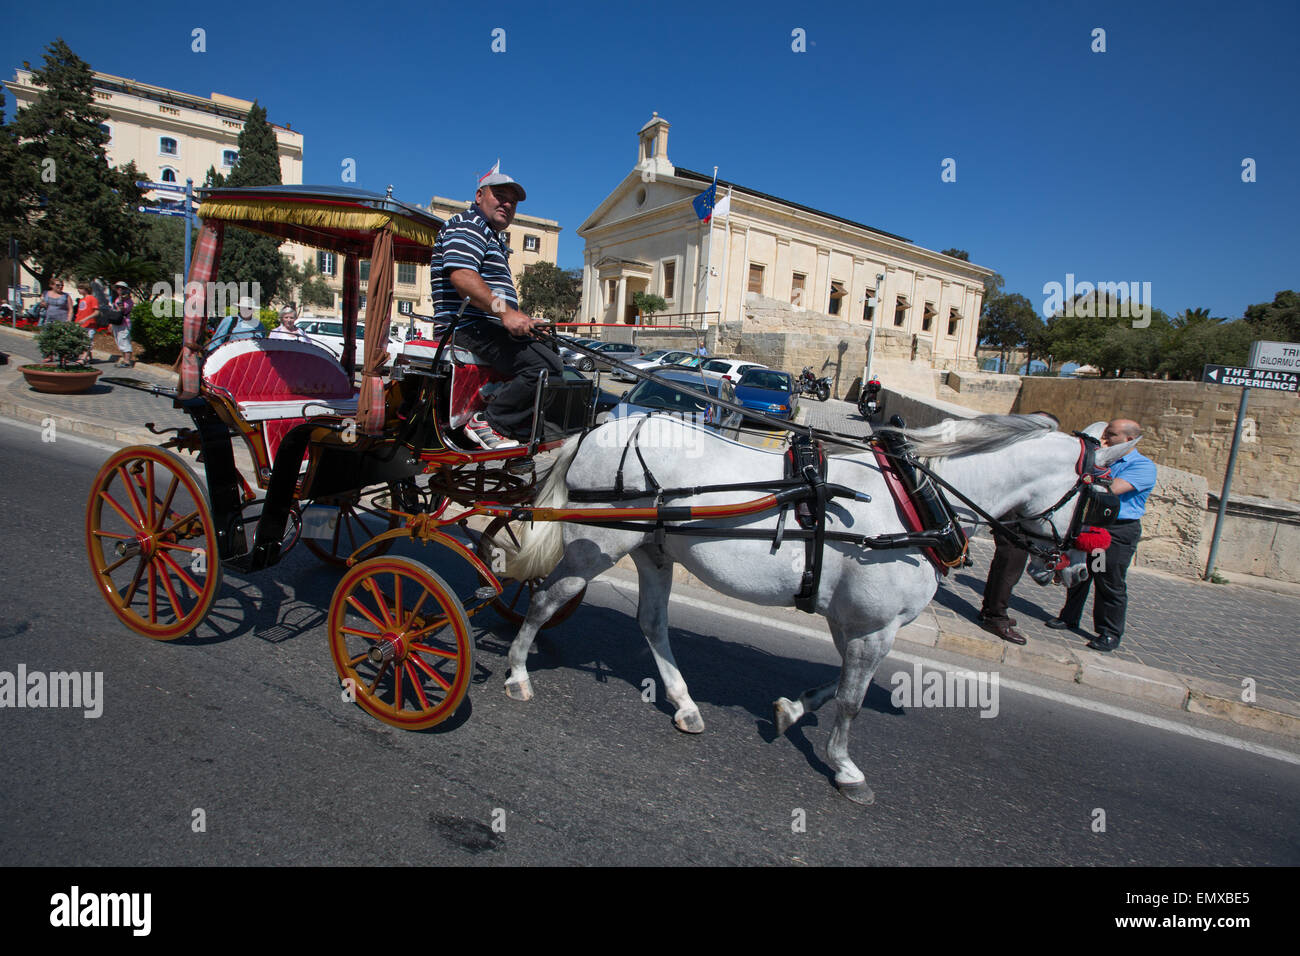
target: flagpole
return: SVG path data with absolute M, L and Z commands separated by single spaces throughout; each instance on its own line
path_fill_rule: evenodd
M 727 291 L 727 280 L 729 257 L 728 253 L 730 230 L 730 200 L 732 193 L 732 187 L 729 187 L 727 197 L 727 210 L 726 225 L 724 229 L 724 246 L 722 272 L 720 286 L 719 311 L 721 316 L 725 310 Z
M 704 276 L 705 290 L 700 331 L 705 332 L 708 327 L 707 313 L 708 309 L 711 262 L 712 235 L 713 227 L 712 208 L 710 211 L 709 219 L 706 224 L 708 228 L 708 247 L 706 253 L 706 266 Z M 713 182 L 711 188 L 716 190 L 717 175 L 718 167 L 714 166 Z M 716 206 L 716 191 L 714 191 L 714 198 Z

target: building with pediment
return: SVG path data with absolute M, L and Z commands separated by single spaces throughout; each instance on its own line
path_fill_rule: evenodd
M 863 368 L 868 335 L 876 322 L 876 362 L 902 364 L 894 372 L 930 381 L 929 369 L 975 370 L 979 314 L 990 269 L 918 246 L 901 236 L 719 178 L 717 200 L 730 196 L 729 211 L 701 224 L 691 202 L 709 186 L 713 176 L 674 165 L 668 157 L 669 122 L 655 114 L 638 132 L 637 163 L 576 231 L 585 242 L 581 321 L 606 324 L 605 337 L 624 339 L 649 334 L 637 319 L 633 298 L 637 291 L 659 294 L 668 303 L 667 314 L 652 321 L 681 326 L 679 338 L 704 337 L 714 353 L 748 356 L 795 371 L 804 364 L 835 374 L 839 394 Z

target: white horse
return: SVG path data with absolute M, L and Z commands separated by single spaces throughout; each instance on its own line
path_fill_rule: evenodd
M 714 590 L 762 606 L 792 606 L 804 569 L 804 542 L 787 536 L 774 552 L 772 540 L 713 538 L 668 533 L 658 546 L 654 533 L 539 520 L 526 529 L 518 553 L 507 556 L 507 574 L 520 581 L 549 574 L 533 598 L 525 620 L 509 650 L 508 696 L 518 700 L 531 700 L 534 690 L 526 667 L 529 650 L 541 624 L 599 574 L 630 552 L 639 574 L 638 621 L 657 664 L 669 700 L 675 705 L 674 724 L 683 732 L 700 733 L 705 725 L 673 658 L 668 639 L 668 607 L 674 562 L 679 562 Z M 826 750 L 838 790 L 854 802 L 871 803 L 875 796 L 848 754 L 849 726 L 862 705 L 871 678 L 892 647 L 898 629 L 916 618 L 935 595 L 940 577 L 919 549 L 869 550 L 847 542 L 827 541 L 816 610 L 826 617 L 842 663 L 838 680 L 775 703 L 775 723 L 780 733 L 834 695 L 838 709 Z M 985 416 L 905 432 L 918 456 L 929 459 L 934 471 L 993 516 L 1035 516 L 1050 509 L 1076 483 L 1080 440 L 1056 431 L 1050 418 L 1035 416 Z M 664 489 L 782 478 L 782 455 L 732 442 L 703 427 L 655 414 L 643 425 L 636 441 L 645 465 Z M 611 422 L 562 447 L 535 503 L 543 507 L 591 507 L 568 498 L 569 491 L 611 489 L 636 418 Z M 872 535 L 905 531 L 873 455 L 864 452 L 830 458 L 827 480 L 871 495 L 871 502 L 836 498 L 827 502 L 827 530 Z M 755 498 L 760 492 L 732 490 L 664 501 L 674 505 L 730 504 Z M 776 511 L 755 517 L 706 522 L 715 526 L 776 529 Z M 1028 529 L 1050 536 L 1048 521 L 1065 537 L 1076 501 Z M 639 456 L 628 451 L 623 468 L 626 489 L 647 488 Z M 1097 451 L 1099 468 L 1119 459 L 1135 441 Z M 654 502 L 649 496 L 609 507 L 645 506 Z M 797 528 L 791 514 L 786 527 Z

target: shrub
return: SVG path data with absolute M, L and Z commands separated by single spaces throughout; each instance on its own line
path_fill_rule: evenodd
M 167 364 L 173 363 L 179 355 L 183 344 L 184 324 L 182 302 L 168 299 L 160 299 L 153 301 L 143 301 L 136 304 L 132 312 L 131 325 L 131 334 L 133 342 L 138 344 L 151 361 Z
M 36 344 L 43 355 L 50 355 L 57 359 L 59 368 L 63 369 L 71 367 L 79 369 L 89 368 L 89 366 L 75 364 L 75 360 L 90 349 L 91 343 L 90 336 L 85 329 L 73 322 L 53 322 L 41 327 L 35 337 Z

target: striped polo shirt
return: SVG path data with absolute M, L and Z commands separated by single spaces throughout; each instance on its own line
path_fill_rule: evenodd
M 447 276 L 451 271 L 463 268 L 470 269 L 479 274 L 495 295 L 499 296 L 510 308 L 518 309 L 518 301 L 509 265 L 510 250 L 502 234 L 493 230 L 475 203 L 468 209 L 451 217 L 438 235 L 431 260 L 431 284 L 435 319 L 440 321 L 453 319 L 464 301 Z M 500 317 L 470 305 L 465 309 L 465 319 L 477 318 L 499 321 Z

